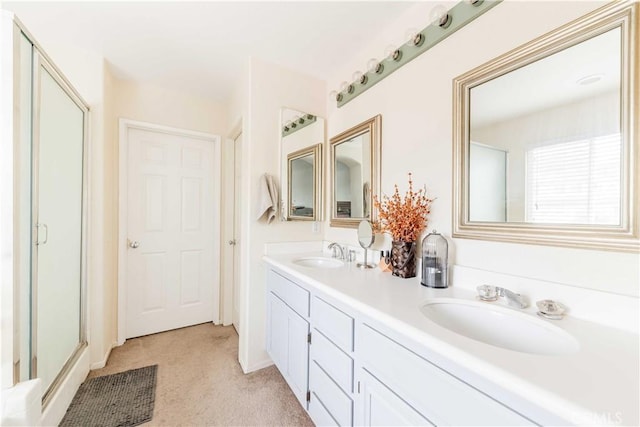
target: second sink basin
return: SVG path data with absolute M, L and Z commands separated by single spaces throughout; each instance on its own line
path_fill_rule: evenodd
M 336 268 L 340 267 L 345 264 L 338 259 L 319 256 L 313 256 L 311 257 L 305 257 L 294 259 L 293 263 L 304 267 L 317 268 Z
M 448 298 L 439 298 L 427 301 L 420 309 L 422 313 L 429 319 L 441 326 L 454 332 L 484 343 L 515 351 L 534 354 L 555 355 L 573 353 L 579 351 L 579 343 L 575 338 L 562 329 L 534 316 L 508 308 L 481 302 Z

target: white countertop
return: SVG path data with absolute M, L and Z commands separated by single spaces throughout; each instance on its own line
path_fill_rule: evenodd
M 430 298 L 459 298 L 469 300 L 475 299 L 475 293 L 465 288 L 430 289 L 420 285 L 419 278 L 402 279 L 376 269 L 362 270 L 351 263 L 339 268 L 309 268 L 296 265 L 291 261 L 302 256 L 324 256 L 319 252 L 264 256 L 265 262 L 302 281 L 324 293 L 383 323 L 432 351 L 523 399 L 552 413 L 571 424 L 613 424 L 640 425 L 640 363 L 639 338 L 636 334 L 567 316 L 561 321 L 548 321 L 570 333 L 580 343 L 580 351 L 571 354 L 553 355 L 528 354 L 505 349 L 476 341 L 443 328 L 425 317 L 420 310 L 421 305 Z M 536 308 L 530 307 L 522 311 L 535 316 Z

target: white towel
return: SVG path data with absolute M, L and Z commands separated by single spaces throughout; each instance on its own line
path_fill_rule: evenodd
M 271 223 L 275 219 L 278 208 L 279 200 L 279 192 L 274 178 L 270 175 L 264 174 L 260 179 L 258 197 L 258 213 L 257 220 L 261 219 L 266 214 L 267 223 Z

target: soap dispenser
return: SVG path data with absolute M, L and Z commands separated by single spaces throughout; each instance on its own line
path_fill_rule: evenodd
M 448 288 L 448 241 L 440 234 L 435 230 L 423 239 L 422 244 L 422 272 L 421 285 L 434 288 Z

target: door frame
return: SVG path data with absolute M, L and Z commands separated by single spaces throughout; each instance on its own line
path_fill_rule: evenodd
M 226 244 L 229 239 L 229 228 L 233 229 L 234 217 L 238 215 L 234 207 L 234 215 L 229 217 L 226 211 L 222 211 L 221 234 L 221 239 L 224 249 L 221 249 L 221 256 L 226 261 L 221 264 L 221 277 L 222 285 L 221 289 L 220 308 L 222 324 L 227 326 L 232 324 L 233 297 L 233 284 L 240 279 L 234 276 L 234 266 L 228 262 L 229 258 L 233 258 L 232 250 Z M 226 192 L 229 185 L 233 185 L 235 178 L 235 161 L 229 162 L 229 151 L 234 150 L 236 139 L 243 133 L 242 120 L 239 120 L 233 127 L 231 131 L 225 139 L 223 153 L 224 151 L 224 162 L 222 166 L 222 181 L 223 191 Z M 234 280 L 229 280 L 230 276 Z
M 213 144 L 214 158 L 213 168 L 214 174 L 213 196 L 216 203 L 220 205 L 221 183 L 221 139 L 218 135 L 134 120 L 123 118 L 119 118 L 119 131 L 118 148 L 119 152 L 118 191 L 118 251 L 117 341 L 118 346 L 124 344 L 126 335 L 127 268 L 128 208 L 128 149 L 129 145 L 128 134 L 130 129 L 136 129 L 204 140 Z M 217 279 L 214 284 L 213 295 L 220 299 L 220 284 L 221 280 L 220 273 L 220 249 L 221 241 L 219 236 L 214 242 L 214 258 L 218 266 L 213 266 L 218 270 Z M 213 323 L 220 323 L 220 312 L 219 305 L 214 303 Z M 220 230 L 220 212 L 214 218 L 213 230 Z

